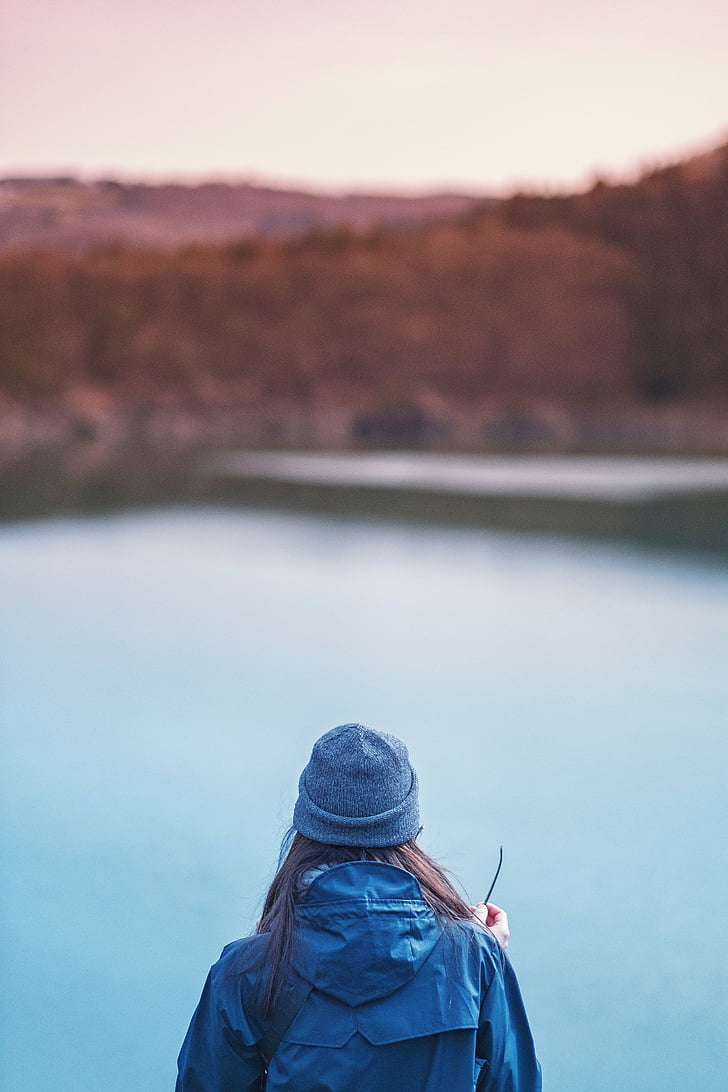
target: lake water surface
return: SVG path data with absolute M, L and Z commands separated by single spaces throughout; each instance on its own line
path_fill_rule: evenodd
M 633 548 L 475 529 L 416 527 L 212 508 L 0 525 L 0 687 L 2 852 L 6 875 L 2 897 L 2 1087 L 8 1092 L 158 1092 L 173 1087 L 176 1055 L 209 965 L 225 943 L 252 928 L 295 798 L 297 777 L 318 734 L 354 718 L 404 737 L 421 776 L 424 846 L 454 869 L 474 901 L 485 894 L 503 844 L 505 862 L 494 898 L 511 912 L 512 956 L 522 985 L 550 1092 L 717 1092 L 725 1088 L 728 964 L 725 785 L 728 694 L 728 565 Z

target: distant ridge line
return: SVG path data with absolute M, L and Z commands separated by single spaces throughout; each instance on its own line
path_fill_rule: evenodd
M 194 243 L 224 244 L 244 237 L 283 238 L 315 231 L 342 228 L 357 230 L 415 225 L 463 215 L 490 199 L 468 194 L 438 193 L 409 196 L 395 193 L 364 193 L 330 194 L 244 182 L 209 181 L 197 184 L 121 182 L 110 179 L 86 181 L 67 176 L 39 177 L 25 176 L 0 178 L 0 250 L 41 248 L 77 252 L 118 239 L 130 246 L 170 248 Z

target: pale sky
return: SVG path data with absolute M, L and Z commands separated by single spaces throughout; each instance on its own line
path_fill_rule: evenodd
M 59 173 L 151 179 L 225 177 L 339 189 L 466 189 L 498 192 L 518 185 L 578 186 L 600 174 L 616 178 L 728 140 L 728 2 L 722 0 L 419 0 L 53 0 L 0 0 L 0 174 Z

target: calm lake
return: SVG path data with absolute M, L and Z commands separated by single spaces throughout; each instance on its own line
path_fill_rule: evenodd
M 405 738 L 421 778 L 424 847 L 454 869 L 474 902 L 485 895 L 503 844 L 504 866 L 493 898 L 511 913 L 511 955 L 522 985 L 550 1092 L 723 1092 L 727 1062 L 726 784 L 728 685 L 728 564 L 715 559 L 622 545 L 475 528 L 413 526 L 218 506 L 0 524 L 0 724 L 2 731 L 2 1086 L 5 1092 L 160 1092 L 173 1087 L 176 1055 L 209 966 L 225 943 L 251 930 L 293 807 L 298 774 L 317 735 L 343 721 L 358 720 Z

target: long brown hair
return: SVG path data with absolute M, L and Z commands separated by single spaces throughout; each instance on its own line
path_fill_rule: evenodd
M 295 905 L 305 887 L 305 874 L 313 869 L 354 861 L 376 861 L 396 866 L 410 872 L 419 882 L 423 897 L 439 919 L 446 921 L 471 920 L 472 912 L 462 896 L 457 892 L 444 869 L 418 846 L 415 839 L 391 847 L 359 847 L 322 844 L 291 830 L 284 840 L 278 869 L 266 896 L 262 913 L 255 932 L 270 934 L 265 956 L 266 977 L 261 1009 L 263 1016 L 272 1015 L 295 938 Z

